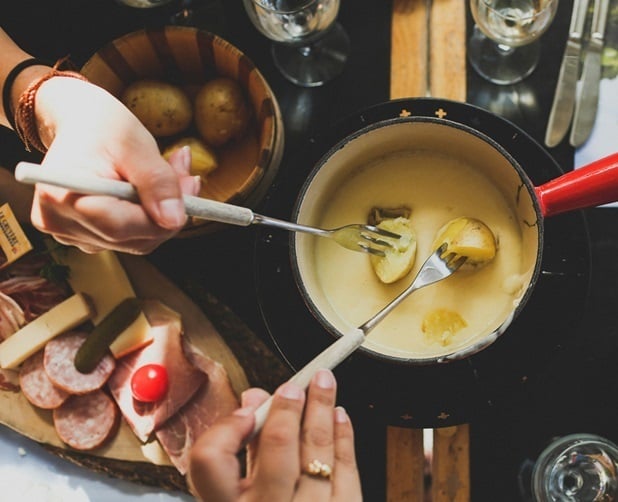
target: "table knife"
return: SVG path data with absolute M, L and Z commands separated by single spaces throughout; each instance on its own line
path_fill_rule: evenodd
M 609 0 L 594 0 L 594 7 L 590 38 L 585 54 L 583 66 L 580 91 L 576 102 L 574 116 L 570 136 L 570 144 L 576 148 L 587 140 L 593 127 L 598 107 L 599 89 L 601 74 L 601 59 L 604 42 L 604 35 L 609 7 Z
M 549 147 L 555 147 L 564 137 L 569 127 L 573 113 L 575 102 L 576 88 L 582 44 L 582 39 L 588 5 L 588 0 L 575 0 L 569 28 L 569 33 L 559 73 L 557 85 L 546 131 L 545 144 Z

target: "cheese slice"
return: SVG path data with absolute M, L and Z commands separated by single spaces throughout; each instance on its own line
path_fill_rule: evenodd
M 86 254 L 75 248 L 67 248 L 59 252 L 54 253 L 54 257 L 59 263 L 69 266 L 69 276 L 68 281 L 73 291 L 86 293 L 93 302 L 96 312 L 92 320 L 95 326 L 124 299 L 136 296 L 133 288 L 119 260 L 113 251 L 104 251 L 94 254 Z
M 19 330 L 0 344 L 0 368 L 15 368 L 31 355 L 44 347 L 47 342 L 56 336 L 76 327 L 93 317 L 94 313 L 91 303 L 84 294 L 77 293 L 60 303 Z
M 110 350 L 117 359 L 148 344 L 153 341 L 153 336 L 150 325 L 144 313 L 142 311 L 132 324 L 127 327 L 110 345 Z

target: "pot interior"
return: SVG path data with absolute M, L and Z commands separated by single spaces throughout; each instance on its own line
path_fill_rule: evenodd
M 351 223 L 365 223 L 372 207 L 409 207 L 417 241 L 417 253 L 412 271 L 397 282 L 385 285 L 376 277 L 367 254 L 348 251 L 330 240 L 299 233 L 292 238 L 292 266 L 297 284 L 311 312 L 335 336 L 367 321 L 408 286 L 429 254 L 438 229 L 454 218 L 466 216 L 483 220 L 495 234 L 498 244 L 496 259 L 478 271 L 459 271 L 444 281 L 416 291 L 392 312 L 368 335 L 363 348 L 376 356 L 423 362 L 462 357 L 491 343 L 503 332 L 525 302 L 539 265 L 542 245 L 542 221 L 531 183 L 516 162 L 496 144 L 480 133 L 462 125 L 443 120 L 419 117 L 376 123 L 343 140 L 318 163 L 303 186 L 293 214 L 299 223 L 331 228 Z M 448 325 L 453 313 L 464 322 Z M 435 319 L 446 319 L 445 324 L 434 330 Z

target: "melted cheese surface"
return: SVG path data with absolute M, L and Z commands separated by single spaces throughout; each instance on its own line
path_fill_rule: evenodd
M 462 216 L 477 218 L 485 222 L 493 232 L 498 242 L 497 255 L 491 263 L 476 271 L 459 271 L 443 281 L 414 292 L 389 314 L 367 337 L 364 346 L 379 353 L 406 358 L 424 358 L 441 356 L 474 344 L 500 326 L 518 304 L 528 284 L 530 271 L 522 270 L 522 239 L 516 216 L 503 195 L 492 182 L 470 166 L 447 156 L 442 157 L 433 152 L 414 151 L 392 154 L 364 166 L 338 186 L 327 204 L 321 210 L 321 227 L 332 228 L 354 222 L 365 222 L 372 206 L 391 207 L 406 205 L 412 209 L 410 218 L 417 235 L 417 257 L 411 273 L 393 284 L 382 284 L 371 267 L 368 255 L 345 250 L 329 239 L 315 239 L 315 262 L 317 281 L 321 291 L 312 293 L 315 302 L 336 313 L 327 315 L 328 321 L 340 331 L 359 326 L 372 317 L 410 284 L 424 261 L 432 252 L 431 246 L 438 230 L 449 220 Z M 421 327 L 424 318 L 438 308 L 458 313 L 466 324 L 445 342 L 422 332 Z

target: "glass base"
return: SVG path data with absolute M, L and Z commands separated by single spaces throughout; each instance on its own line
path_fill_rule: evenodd
M 315 87 L 323 85 L 337 76 L 343 71 L 350 51 L 350 41 L 348 35 L 339 23 L 335 23 L 323 37 L 309 46 L 294 46 L 282 44 L 272 44 L 272 53 L 275 64 L 285 78 L 297 85 L 305 87 Z
M 500 85 L 507 85 L 516 83 L 522 80 L 532 73 L 538 64 L 540 50 L 538 41 L 519 47 L 508 47 L 497 43 L 487 37 L 475 26 L 474 30 L 468 45 L 468 60 L 477 73 L 487 80 Z
M 601 502 L 618 500 L 618 447 L 613 443 L 599 436 L 588 434 L 573 434 L 559 439 L 548 446 L 540 455 L 533 469 L 532 478 L 532 492 L 535 500 L 539 502 Z

